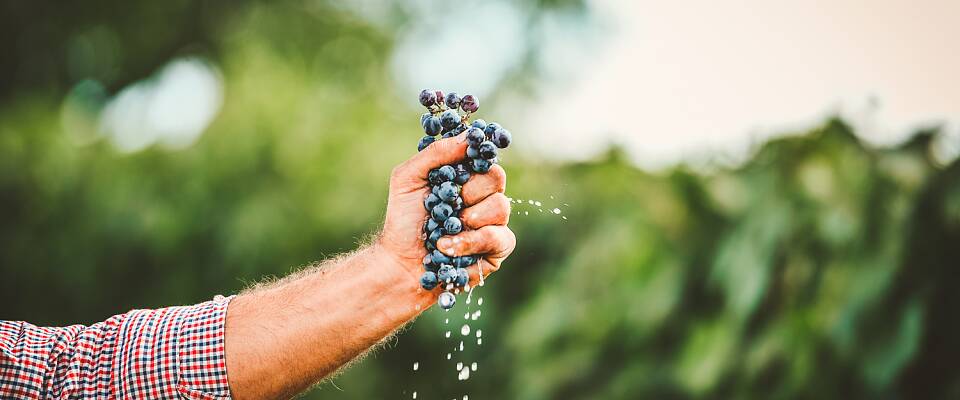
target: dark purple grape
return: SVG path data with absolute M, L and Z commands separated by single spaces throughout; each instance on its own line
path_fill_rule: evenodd
M 457 268 L 466 268 L 476 263 L 477 261 L 477 257 L 472 255 L 466 255 L 468 256 L 453 257 L 453 266 Z
M 485 121 L 482 119 L 475 119 L 471 124 L 472 127 L 475 127 L 482 130 L 485 129 L 486 125 L 487 125 Z
M 439 118 L 435 116 L 430 116 L 424 121 L 423 126 L 424 131 L 427 135 L 434 136 L 440 133 L 442 129 L 442 125 Z
M 455 287 L 462 287 L 466 286 L 469 281 L 469 273 L 466 269 L 462 268 L 456 268 L 456 276 L 453 283 Z
M 439 223 L 445 222 L 448 218 L 452 216 L 454 212 L 452 206 L 446 203 L 440 203 L 434 207 L 431 211 L 431 217 Z
M 440 184 L 442 182 L 440 174 L 438 169 L 432 169 L 428 174 L 428 175 L 427 179 L 430 184 L 435 186 Z
M 422 137 L 418 145 L 418 151 L 422 151 L 435 141 L 437 139 L 433 136 L 426 136 Z
M 444 98 L 444 95 L 442 91 L 441 90 L 437 90 L 436 89 L 435 94 L 438 106 L 443 100 Z
M 488 140 L 481 143 L 478 147 L 478 152 L 480 157 L 487 160 L 491 160 L 497 156 L 497 149 L 496 145 L 492 142 Z
M 419 97 L 419 101 L 423 106 L 428 107 L 432 106 L 432 105 L 436 104 L 437 99 L 436 95 L 433 91 L 427 90 L 421 90 Z
M 442 134 L 441 137 L 445 139 L 448 138 L 454 137 L 458 134 L 457 133 L 453 131 L 449 131 Z
M 448 108 L 455 110 L 459 108 L 461 103 L 461 99 L 456 92 L 451 92 L 447 94 L 444 99 L 444 102 Z
M 473 95 L 469 94 L 464 96 L 461 100 L 461 109 L 466 112 L 471 113 L 476 112 L 479 107 L 479 100 Z
M 463 227 L 462 222 L 459 218 L 455 217 L 449 217 L 444 223 L 444 230 L 445 234 L 450 235 L 455 235 L 461 232 Z
M 440 184 L 438 196 L 441 200 L 447 203 L 453 203 L 460 193 L 460 187 L 454 183 L 449 181 L 447 181 Z
M 468 146 L 466 150 L 466 155 L 468 158 L 475 159 L 480 158 L 478 147 L 474 146 Z
M 492 142 L 499 148 L 503 149 L 508 147 L 512 140 L 512 134 L 507 130 L 503 128 L 495 130 L 489 139 Z
M 435 221 L 432 219 L 428 218 L 424 225 L 423 230 L 424 228 L 424 233 L 429 233 L 431 232 L 439 227 L 439 223 Z
M 461 185 L 465 184 L 469 179 L 471 175 L 469 170 L 462 164 L 458 164 L 455 168 L 457 174 L 454 182 Z
M 431 193 L 425 198 L 424 202 L 424 206 L 427 211 L 432 211 L 434 207 L 442 202 L 439 197 L 435 194 Z
M 450 257 L 443 253 L 438 250 L 433 250 L 430 254 L 433 263 L 442 265 L 449 264 L 453 261 Z
M 429 247 L 433 247 L 433 249 L 435 249 L 436 243 L 443 234 L 442 229 L 438 228 L 429 234 L 426 242 L 432 246 L 428 246 L 429 249 Z
M 440 282 L 447 283 L 451 283 L 456 277 L 456 270 L 450 265 L 443 264 L 439 269 L 437 274 Z M 444 293 L 449 293 L 448 291 Z
M 420 281 L 421 287 L 426 290 L 431 290 L 435 288 L 439 284 L 439 280 L 437 276 L 434 272 L 428 271 L 421 276 Z
M 424 126 L 426 119 L 432 116 L 433 115 L 429 112 L 422 114 L 421 119 L 420 117 L 421 126 Z
M 460 212 L 463 208 L 463 200 L 461 196 L 458 196 L 452 205 L 455 212 Z
M 471 166 L 474 172 L 481 173 L 485 173 L 489 171 L 493 164 L 492 162 L 481 158 L 471 159 Z
M 455 128 L 460 124 L 461 120 L 460 116 L 456 110 L 447 110 L 442 113 L 440 117 L 440 121 L 442 126 L 445 130 L 451 130 Z
M 498 123 L 494 122 L 489 124 L 484 128 L 484 132 L 488 139 L 491 138 L 495 131 L 502 128 Z
M 445 182 L 452 181 L 456 178 L 456 174 L 457 174 L 456 170 L 453 166 L 445 165 L 437 169 L 439 175 L 440 183 Z
M 479 144 L 486 140 L 486 137 L 483 131 L 479 128 L 475 127 L 472 127 L 467 130 L 467 134 L 466 138 L 469 145 L 474 147 L 479 146 Z

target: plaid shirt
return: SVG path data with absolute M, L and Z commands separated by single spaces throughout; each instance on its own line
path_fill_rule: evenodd
M 215 300 L 192 306 L 173 307 L 154 310 L 134 310 L 89 326 L 76 325 L 65 327 L 38 327 L 25 322 L 0 321 L 0 399 L 74 399 L 78 398 L 115 399 L 230 399 L 224 353 L 224 321 L 227 305 L 232 298 L 217 296 Z

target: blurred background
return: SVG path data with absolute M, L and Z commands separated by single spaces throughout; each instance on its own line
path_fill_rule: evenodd
M 958 263 L 960 256 L 960 53 L 960 3 L 945 1 L 736 2 L 732 4 L 611 0 L 435 1 L 138 1 L 0 2 L 0 318 L 46 325 L 88 324 L 131 309 L 200 302 L 346 250 L 381 225 L 390 168 L 416 152 L 421 87 L 477 94 L 481 101 L 479 116 L 512 129 L 515 143 L 501 159 L 510 176 L 507 194 L 517 200 L 511 222 L 520 243 L 503 270 L 450 313 L 431 309 L 385 348 L 304 396 L 313 399 L 430 399 L 817 398 L 960 398 Z M 479 364 L 467 381 L 457 380 L 456 362 Z M 460 334 L 464 314 L 479 311 L 468 337 Z

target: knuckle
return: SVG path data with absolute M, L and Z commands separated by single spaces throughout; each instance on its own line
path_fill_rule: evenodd
M 506 173 L 504 169 L 499 165 L 495 164 L 487 173 L 494 181 L 494 185 L 495 191 L 501 193 L 505 191 L 506 183 Z
M 510 203 L 506 195 L 498 192 L 492 196 L 492 204 L 494 220 L 498 224 L 506 224 L 509 220 L 511 209 Z
M 396 180 L 403 176 L 405 169 L 405 167 L 406 163 L 403 163 L 396 166 L 391 170 L 390 177 L 391 180 Z

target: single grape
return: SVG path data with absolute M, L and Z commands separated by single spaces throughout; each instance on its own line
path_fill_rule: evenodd
M 458 135 L 468 129 L 468 126 L 462 123 L 461 124 L 454 128 L 452 131 L 455 135 Z
M 448 292 L 444 292 L 440 294 L 438 300 L 438 304 L 442 309 L 447 310 L 451 309 L 456 303 L 456 297 L 452 293 Z
M 441 182 L 441 177 L 438 169 L 433 169 L 428 172 L 428 176 L 427 179 L 430 184 L 435 186 L 440 184 Z
M 460 212 L 463 208 L 463 201 L 462 197 L 458 196 L 455 201 L 452 205 L 455 212 Z
M 443 128 L 447 130 L 451 130 L 457 127 L 457 125 L 461 123 L 461 118 L 456 110 L 447 110 L 442 113 L 440 117 L 440 121 Z
M 440 184 L 439 189 L 438 197 L 443 201 L 447 203 L 453 203 L 459 195 L 460 191 L 460 187 L 451 181 L 447 181 Z
M 479 101 L 477 97 L 473 95 L 470 94 L 463 96 L 461 103 L 461 109 L 466 112 L 471 113 L 476 112 L 479 107 Z
M 456 276 L 454 280 L 454 285 L 457 287 L 464 287 L 469 281 L 469 272 L 464 268 L 458 268 L 454 270 L 456 271 Z
M 475 127 L 481 130 L 485 128 L 487 124 L 486 124 L 485 120 L 481 119 L 475 119 L 471 124 L 472 127 Z
M 476 263 L 477 261 L 477 257 L 472 255 L 465 256 L 461 256 L 453 258 L 453 266 L 457 268 L 466 268 Z
M 435 90 L 435 98 L 437 99 L 437 103 L 438 105 L 443 101 L 444 97 L 444 93 L 440 90 Z
M 426 290 L 431 290 L 435 288 L 439 282 L 437 275 L 433 272 L 428 271 L 424 272 L 420 279 L 421 286 Z
M 427 211 L 431 211 L 435 207 L 443 201 L 435 194 L 431 193 L 425 198 L 424 202 L 424 206 Z
M 432 116 L 432 113 L 428 112 L 423 114 L 422 113 L 420 120 L 421 126 L 424 126 L 425 123 L 428 118 Z
M 463 226 L 461 220 L 457 217 L 449 217 L 444 223 L 444 232 L 448 235 L 455 235 L 461 232 Z
M 436 248 L 435 246 L 437 241 L 443 234 L 442 229 L 438 228 L 429 234 L 426 242 L 432 245 L 433 249 L 429 249 L 432 251 Z
M 444 203 L 440 203 L 434 207 L 431 211 L 431 215 L 433 219 L 440 223 L 444 222 L 447 219 L 453 215 L 453 209 L 450 204 Z
M 502 128 L 495 131 L 489 139 L 492 142 L 499 148 L 503 149 L 508 147 L 512 140 L 512 134 L 507 130 Z
M 422 151 L 425 149 L 437 139 L 433 136 L 423 136 L 420 141 L 418 145 L 418 151 Z
M 475 147 L 480 145 L 486 138 L 486 137 L 482 129 L 476 127 L 472 127 L 467 130 L 466 138 L 469 145 Z
M 497 156 L 497 147 L 493 142 L 489 141 L 485 141 L 479 145 L 478 150 L 480 157 L 487 160 L 491 160 Z
M 433 250 L 430 254 L 432 261 L 432 263 L 441 265 L 446 264 L 452 264 L 452 259 L 448 256 L 438 250 Z
M 481 173 L 485 173 L 489 171 L 493 164 L 492 162 L 485 159 L 480 158 L 476 158 L 471 160 L 471 166 L 474 172 Z
M 451 92 L 446 95 L 444 101 L 447 107 L 454 110 L 459 108 L 461 103 L 461 99 L 456 92 Z
M 439 183 L 438 183 L 431 187 L 431 193 L 435 195 L 439 196 Z
M 430 136 L 434 136 L 438 134 L 442 131 L 442 126 L 438 117 L 434 116 L 431 116 L 426 119 L 422 125 L 425 133 Z
M 432 265 L 434 264 L 433 261 L 431 254 L 432 253 L 427 253 L 422 259 L 422 264 L 426 266 L 427 265 Z
M 466 151 L 466 155 L 468 158 L 475 159 L 480 158 L 480 155 L 479 150 L 477 146 L 468 146 Z
M 437 99 L 436 95 L 433 91 L 427 90 L 423 90 L 420 92 L 419 99 L 420 103 L 425 107 L 429 107 L 436 104 Z
M 454 167 L 449 165 L 444 165 L 438 169 L 439 178 L 441 182 L 445 182 L 452 181 L 455 179 L 457 173 Z
M 484 129 L 484 132 L 488 139 L 492 136 L 495 131 L 502 128 L 498 123 L 494 122 L 488 124 L 487 125 Z
M 461 185 L 465 184 L 469 179 L 471 175 L 468 169 L 463 164 L 459 164 L 455 167 L 457 175 L 453 182 Z
M 423 264 L 424 271 L 432 272 L 434 273 L 438 272 L 439 266 L 440 265 L 431 263 L 429 264 Z
M 424 224 L 424 231 L 425 233 L 429 233 L 435 230 L 439 227 L 439 223 L 432 219 L 433 218 L 428 218 Z
M 456 277 L 456 270 L 452 266 L 445 264 L 441 264 L 437 274 L 440 281 L 446 283 L 451 283 Z

